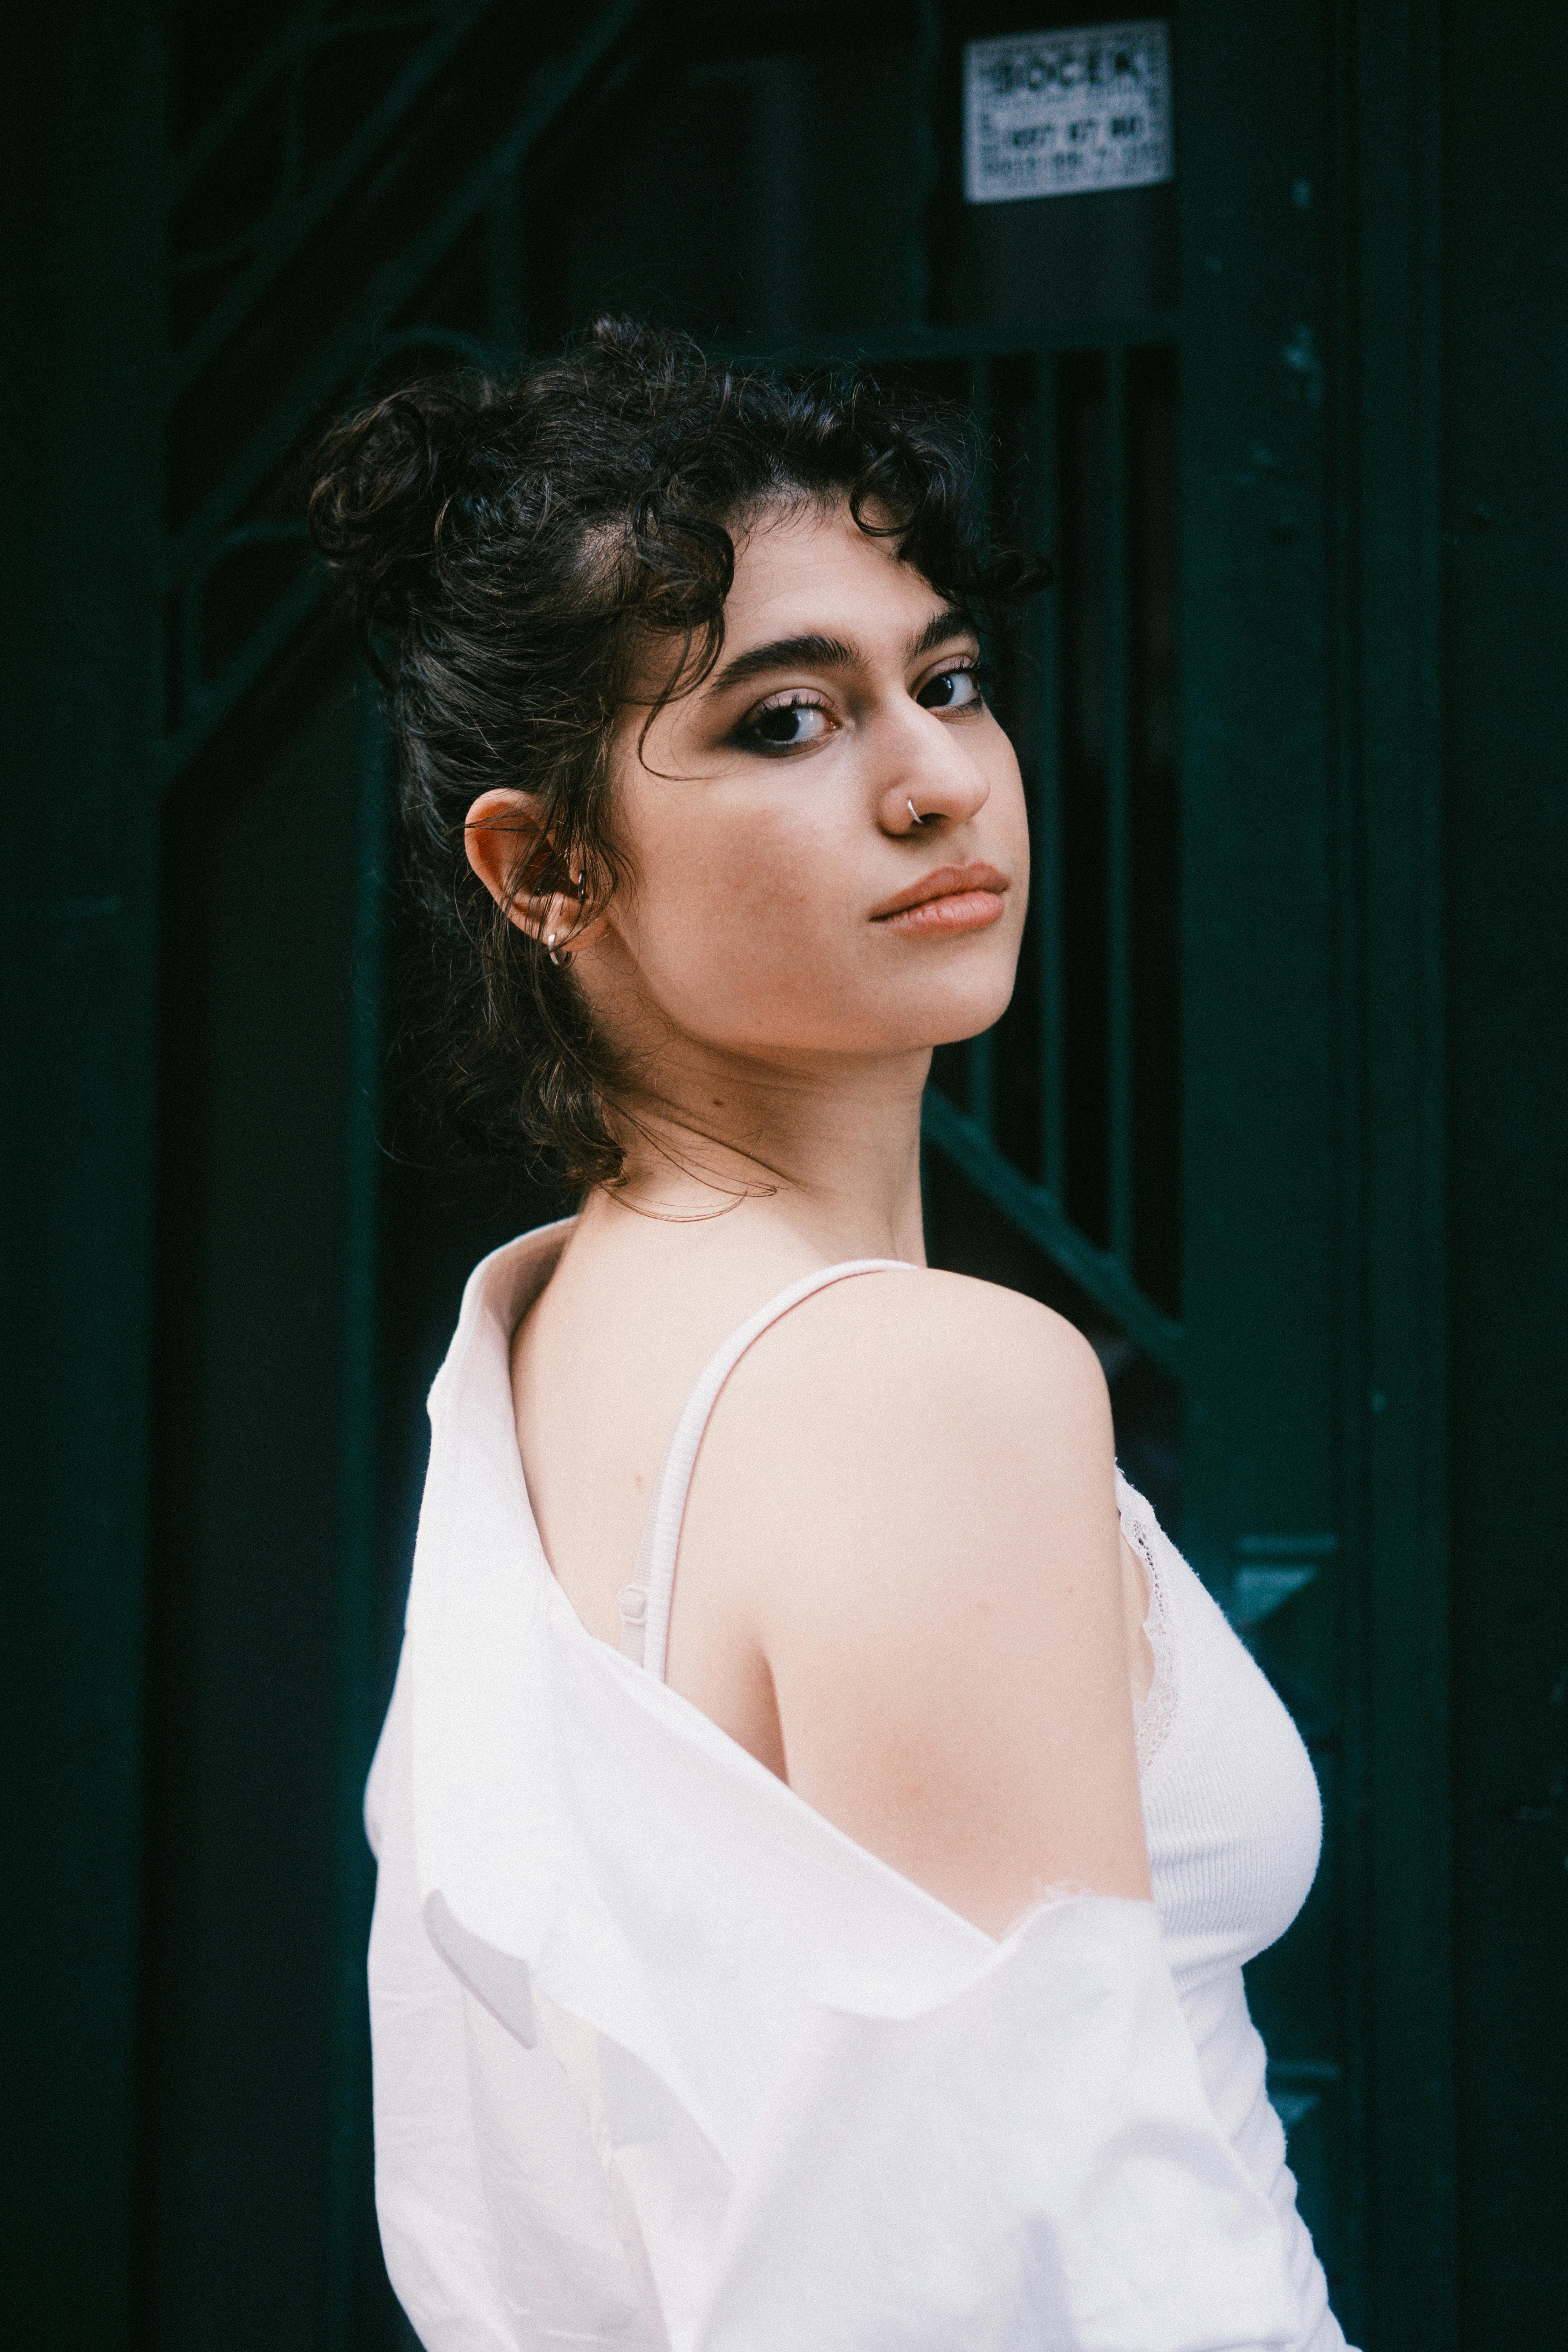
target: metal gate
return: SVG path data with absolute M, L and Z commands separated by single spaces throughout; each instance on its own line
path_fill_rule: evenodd
M 1377 2312 L 1379 2351 L 1451 2341 L 1442 1831 L 1400 1837 L 1422 1775 L 1440 1764 L 1445 1655 L 1418 1606 L 1420 1547 L 1443 1539 L 1429 1458 L 1441 1385 L 1427 1161 L 1366 1137 L 1363 1023 L 1399 994 L 1362 923 L 1368 897 L 1415 936 L 1430 921 L 1430 880 L 1363 835 L 1350 733 L 1349 411 L 1324 367 L 1358 332 L 1342 313 L 1356 122 L 1334 71 L 1347 9 L 1184 5 L 1177 11 L 1175 184 L 984 208 L 963 201 L 960 91 L 964 42 L 1091 12 L 930 1 L 521 9 L 492 0 L 384 5 L 174 10 L 153 74 L 166 101 L 158 553 L 163 668 L 147 767 L 161 806 L 160 1265 L 136 2330 L 162 2348 L 400 2342 L 370 2215 L 363 1956 L 370 1886 L 358 1801 L 392 1660 L 418 1475 L 419 1403 L 471 1258 L 548 1204 L 439 1160 L 408 1108 L 395 1039 L 401 916 L 388 883 L 387 781 L 377 720 L 303 541 L 300 468 L 327 420 L 371 391 L 437 367 L 510 364 L 604 307 L 662 312 L 737 355 L 867 362 L 956 393 L 994 455 L 993 528 L 1052 550 L 1059 569 L 998 679 L 1030 793 L 1037 877 L 1016 1000 L 994 1032 L 939 1055 L 924 1117 L 932 1256 L 1049 1298 L 1090 1333 L 1110 1379 L 1121 1453 L 1294 1710 L 1324 1787 L 1325 1865 L 1302 1921 L 1248 1979 L 1307 2210 L 1348 2329 Z M 1409 1308 L 1410 1420 L 1384 1414 L 1387 1329 Z M 1371 696 L 1420 667 L 1390 623 Z M 1386 39 L 1386 84 L 1417 119 L 1416 66 Z M 1413 1117 L 1426 1116 L 1436 1044 L 1406 1059 Z M 1368 1275 L 1364 1219 L 1384 1220 L 1390 1254 Z

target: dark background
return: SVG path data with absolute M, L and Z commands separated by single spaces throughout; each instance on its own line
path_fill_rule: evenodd
M 963 42 L 1094 20 L 1087 7 L 929 5 L 104 6 L 19 0 L 0 26 L 5 283 L 5 2316 L 17 2343 L 120 2352 L 376 2352 L 406 2342 L 374 2235 L 363 1957 L 372 1885 L 358 1800 L 395 1661 L 422 1465 L 423 1400 L 475 1257 L 559 1204 L 445 1148 L 417 1089 L 418 937 L 402 900 L 380 723 L 300 536 L 301 465 L 326 421 L 379 387 L 439 365 L 515 365 L 606 305 L 668 318 L 733 354 L 865 359 L 962 398 L 988 451 L 994 529 L 1052 549 L 1059 581 L 996 678 L 1030 790 L 1038 868 L 1018 999 L 991 1037 L 942 1055 L 927 1111 L 932 1256 L 1050 1297 L 1090 1332 L 1112 1382 L 1121 1450 L 1295 1711 L 1325 1791 L 1325 1865 L 1301 1922 L 1248 1976 L 1303 2196 L 1348 2333 L 1371 2352 L 1545 2352 L 1563 2340 L 1568 1605 L 1552 1501 L 1565 1465 L 1564 996 L 1568 210 L 1557 108 L 1568 78 L 1568 14 L 1540 0 L 1182 0 L 1174 10 L 1176 176 L 1166 186 L 975 207 L 962 199 Z

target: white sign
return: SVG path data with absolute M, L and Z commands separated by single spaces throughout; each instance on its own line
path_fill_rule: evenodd
M 965 47 L 965 179 L 968 202 L 982 204 L 1155 184 L 1173 177 L 1169 26 L 1165 21 L 1146 21 L 990 39 Z

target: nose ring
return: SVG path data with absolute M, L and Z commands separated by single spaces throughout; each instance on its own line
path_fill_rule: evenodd
M 916 826 L 922 824 L 935 813 L 928 813 L 923 816 L 913 808 L 912 797 L 907 801 L 912 823 Z

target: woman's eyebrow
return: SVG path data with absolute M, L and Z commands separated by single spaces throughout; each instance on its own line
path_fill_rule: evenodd
M 857 648 L 844 641 L 819 634 L 805 634 L 773 641 L 739 655 L 719 671 L 710 684 L 709 692 L 715 694 L 778 668 L 795 667 L 833 669 L 857 667 L 862 657 Z
M 910 644 L 907 649 L 907 658 L 912 661 L 956 638 L 977 634 L 973 619 L 960 608 L 947 605 L 934 614 L 925 627 Z
M 713 696 L 777 669 L 795 667 L 823 669 L 844 669 L 857 667 L 864 656 L 851 643 L 821 634 L 808 633 L 769 642 L 742 653 L 722 667 L 710 682 L 707 691 Z M 974 633 L 971 618 L 956 607 L 946 607 L 935 614 L 907 647 L 907 659 L 913 660 L 956 637 Z

